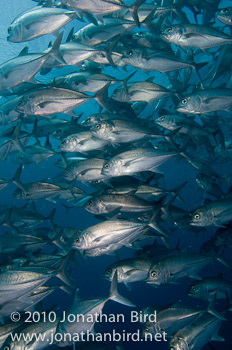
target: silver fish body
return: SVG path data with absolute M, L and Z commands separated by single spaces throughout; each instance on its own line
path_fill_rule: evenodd
M 68 10 L 60 8 L 36 7 L 25 12 L 21 15 L 15 18 L 8 29 L 8 41 L 17 42 L 21 42 L 28 41 L 43 35 L 51 33 L 55 33 L 63 26 L 69 22 L 73 19 L 77 17 L 76 12 L 71 10 Z

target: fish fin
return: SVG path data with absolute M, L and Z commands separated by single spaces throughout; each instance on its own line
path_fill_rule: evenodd
M 189 277 L 196 280 L 202 280 L 202 278 L 196 274 L 192 274 L 194 273 L 191 274 L 187 276 Z
M 105 95 L 108 90 L 109 85 L 110 87 L 111 82 L 109 82 L 109 83 L 105 85 L 102 89 L 98 90 L 96 94 L 93 97 L 106 111 L 111 112 L 110 106 L 106 103 L 104 97 L 105 99 Z
M 224 258 L 221 257 L 217 257 L 217 260 L 228 268 L 231 269 L 232 268 L 230 264 L 228 263 L 227 262 Z
M 159 225 L 158 220 L 160 212 L 159 208 L 158 210 L 154 210 L 154 212 L 151 219 L 149 223 L 150 228 L 151 227 L 162 235 L 166 237 L 168 237 L 168 233 Z
M 69 112 L 64 112 L 69 115 L 73 118 L 76 118 L 76 116 L 74 112 L 72 111 L 67 111 Z
M 213 341 L 217 341 L 221 342 L 225 340 L 225 339 L 217 334 L 214 334 L 212 338 L 210 339 Z
M 224 217 L 226 215 L 230 214 L 230 212 L 232 216 L 232 208 L 229 208 L 219 214 L 214 216 L 217 218 Z
M 23 56 L 28 55 L 29 47 L 27 46 L 25 46 L 20 52 L 18 56 L 19 58 L 19 56 Z
M 122 84 L 125 90 L 127 95 L 128 95 L 128 91 L 127 84 L 128 80 L 130 80 L 134 75 L 137 71 L 136 69 L 135 71 L 134 71 L 127 76 L 127 77 L 122 80 Z
M 66 43 L 72 41 L 73 40 L 74 28 L 75 27 L 72 27 L 66 39 Z
M 131 290 L 131 284 L 128 282 L 123 282 L 126 287 L 130 292 Z
M 89 22 L 95 24 L 93 25 L 98 26 L 99 22 L 98 24 L 97 18 L 100 22 L 102 22 L 103 24 L 102 15 L 97 16 L 93 16 L 92 14 L 88 12 L 83 12 L 82 10 L 83 15 L 87 18 Z
M 23 296 L 18 299 L 18 300 L 23 303 L 25 303 L 29 305 L 32 305 L 33 303 L 32 299 L 31 299 L 27 296 Z
M 55 41 L 48 54 L 50 57 L 50 55 L 54 57 L 56 61 L 64 65 L 68 65 L 67 64 L 61 55 L 59 51 L 59 50 L 63 35 L 63 32 L 61 32 L 57 37 L 57 39 Z
M 115 272 L 112 280 L 110 290 L 110 294 L 109 299 L 113 300 L 121 304 L 132 307 L 135 307 L 135 305 L 130 301 L 124 297 L 119 294 L 117 288 L 117 273 Z
M 56 228 L 55 227 L 53 221 L 54 221 L 54 217 L 56 212 L 56 208 L 54 208 L 49 214 L 47 218 L 47 219 L 51 226 L 54 231 L 55 231 Z
M 59 289 L 64 291 L 66 293 L 70 295 L 73 295 L 73 291 L 70 289 L 71 288 L 65 285 L 62 285 L 58 287 Z
M 74 300 L 74 304 L 79 303 L 81 300 L 82 302 L 82 300 L 79 295 L 79 289 L 78 287 L 75 291 Z
M 130 11 L 135 23 L 137 27 L 140 27 L 140 25 L 138 13 L 138 9 L 140 6 L 141 5 L 146 1 L 144 0 L 136 0 L 135 2 L 130 5 L 130 7 L 129 11 Z
M 21 175 L 22 171 L 22 170 L 24 167 L 24 165 L 20 165 L 16 171 L 11 181 L 13 183 L 17 185 L 22 191 L 27 192 L 27 191 L 25 187 L 20 180 Z

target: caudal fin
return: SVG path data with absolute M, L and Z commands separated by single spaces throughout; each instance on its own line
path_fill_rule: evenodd
M 117 286 L 117 273 L 115 272 L 113 277 L 110 289 L 110 295 L 109 299 L 113 300 L 121 304 L 132 307 L 135 307 L 135 305 L 129 300 L 118 293 Z

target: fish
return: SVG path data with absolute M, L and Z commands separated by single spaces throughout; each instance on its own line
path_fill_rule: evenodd
M 122 61 L 127 65 L 142 69 L 144 71 L 157 71 L 165 73 L 176 70 L 187 68 L 192 68 L 194 69 L 198 66 L 193 63 L 188 62 L 177 57 L 173 54 L 168 52 L 168 53 L 160 51 L 148 50 L 145 51 L 140 49 L 130 49 L 125 52 L 122 57 Z
M 194 298 L 198 298 L 204 300 L 220 299 L 224 299 L 231 296 L 231 290 L 232 286 L 231 283 L 223 279 L 221 275 L 217 276 L 219 277 L 208 277 L 204 278 L 200 281 L 195 282 L 190 285 L 187 292 L 188 295 Z
M 130 212 L 135 213 L 146 212 L 155 208 L 151 203 L 145 201 L 145 200 L 141 199 L 128 195 L 122 195 L 118 194 L 112 195 L 108 194 L 104 195 L 96 195 L 86 202 L 85 207 L 86 210 L 96 215 L 107 214 L 113 212 L 114 214 L 117 210 L 120 212 Z
M 83 230 L 76 238 L 73 245 L 73 249 L 84 250 L 104 247 L 117 242 L 121 240 L 125 240 L 128 242 L 135 237 L 139 237 L 143 232 L 149 229 L 149 225 L 147 223 L 139 222 L 138 220 L 134 220 L 110 219 L 112 220 L 107 220 L 89 227 Z
M 177 154 L 178 153 L 172 152 L 168 152 L 164 151 L 156 150 L 151 147 L 149 148 L 136 148 L 132 150 L 123 152 L 116 155 L 109 160 L 105 161 L 102 168 L 102 175 L 113 176 L 118 176 L 135 174 L 140 172 L 149 170 L 155 172 L 160 165 Z
M 171 350 L 198 350 L 214 339 L 220 340 L 217 333 L 223 322 L 225 339 L 224 347 L 230 347 L 229 338 L 230 326 L 227 314 L 230 308 L 231 282 L 226 273 L 231 270 L 230 251 L 232 246 L 231 223 L 231 157 L 232 153 L 231 132 L 231 40 L 230 7 L 225 0 L 159 0 L 155 2 L 110 0 L 33 0 L 35 7 L 20 2 L 21 13 L 17 13 L 18 2 L 12 9 L 5 6 L 0 31 L 3 40 L 0 61 L 0 188 L 1 192 L 0 215 L 0 316 L 2 324 L 0 328 L 0 343 L 3 350 L 41 350 L 48 346 L 47 342 L 34 337 L 35 334 L 43 336 L 56 347 L 75 346 L 75 341 L 82 333 L 94 341 L 78 342 L 78 347 L 121 350 L 130 335 L 144 341 L 162 339 Z M 118 322 L 117 328 L 97 320 L 105 309 L 108 313 L 116 311 L 132 317 L 128 322 Z M 122 336 L 122 342 L 110 344 L 104 342 L 114 333 Z M 10 315 L 19 312 L 22 321 L 9 323 Z M 25 334 L 32 338 L 18 340 L 13 336 Z M 87 288 L 101 290 L 90 296 Z M 117 292 L 127 286 L 125 297 Z M 76 316 L 80 317 L 79 322 L 69 322 Z M 33 322 L 24 322 L 29 314 Z M 111 283 L 110 292 L 104 289 Z M 112 304 L 109 299 L 123 304 Z M 155 297 L 156 306 L 150 301 Z
M 183 306 L 177 303 L 168 307 L 164 307 L 160 310 L 156 311 L 157 313 L 156 317 L 157 321 L 151 322 L 147 321 L 144 326 L 143 332 L 145 337 L 149 333 L 154 335 L 165 330 L 169 338 L 179 330 L 195 320 L 203 314 L 205 311 L 198 308 L 192 308 Z
M 22 268 L 18 269 L 11 269 L 7 271 L 1 272 L 0 277 L 1 284 L 0 301 L 2 305 L 12 300 L 25 296 L 30 293 L 38 287 L 42 285 L 49 279 L 57 273 L 55 272 L 50 272 L 45 269 L 37 269 L 33 270 L 33 268 L 28 269 L 26 268 Z M 31 304 L 31 302 L 29 299 L 28 303 Z
M 230 26 L 232 25 L 232 7 L 228 7 L 220 9 L 217 15 L 217 19 L 223 23 Z
M 1 76 L 0 85 L 0 94 L 2 90 L 10 90 L 20 84 L 24 82 L 34 82 L 34 77 L 44 64 L 52 56 L 55 60 L 63 62 L 63 58 L 59 55 L 59 48 L 62 37 L 62 33 L 56 40 L 50 50 L 46 54 L 36 53 L 27 53 L 28 50 L 24 48 L 17 57 L 10 60 L 0 65 L 0 78 Z
M 205 191 L 205 192 L 210 194 L 217 198 L 221 198 L 223 196 L 223 192 L 218 183 L 217 182 L 217 178 L 214 178 L 202 173 L 199 173 L 196 177 L 196 181 L 197 185 Z
M 231 43 L 232 40 L 229 35 L 215 29 L 215 28 L 198 24 L 175 24 L 175 25 L 168 27 L 161 31 L 160 38 L 170 43 L 173 43 L 182 47 L 188 47 L 197 48 L 203 50 L 226 44 Z
M 229 197 L 227 198 L 221 199 L 213 201 L 197 209 L 192 213 L 192 217 L 190 222 L 189 223 L 190 225 L 195 226 L 206 227 L 208 226 L 223 227 L 223 224 L 225 224 L 231 221 L 231 198 Z
M 157 137 L 158 139 L 161 135 L 158 132 L 152 131 L 147 127 L 133 121 L 113 120 L 107 120 L 92 126 L 91 131 L 92 135 L 98 138 L 109 141 L 116 144 L 121 143 L 133 142 L 144 139 L 149 138 Z
M 136 25 L 132 19 L 132 21 L 124 19 L 116 18 L 115 19 L 111 18 L 104 18 L 103 23 L 99 21 L 95 24 L 91 23 L 78 30 L 73 36 L 73 40 L 82 44 L 85 44 L 93 47 L 107 41 L 112 40 L 119 35 L 123 35 L 123 33 L 134 29 Z
M 108 141 L 106 140 L 94 137 L 90 131 L 85 131 L 74 134 L 68 136 L 62 140 L 60 145 L 59 148 L 61 152 L 79 152 L 85 154 L 86 152 L 101 149 L 108 145 Z
M 90 97 L 81 93 L 78 93 L 71 90 L 60 88 L 44 88 L 46 89 L 37 90 L 23 95 L 20 99 L 19 99 L 16 110 L 25 115 L 44 116 L 49 116 L 50 114 L 70 112 L 71 111 L 83 103 L 87 101 Z
M 225 340 L 217 334 L 222 323 L 222 320 L 217 317 L 212 315 L 209 313 L 205 313 L 200 316 L 197 320 L 193 321 L 188 325 L 181 329 L 175 333 L 170 341 L 169 346 L 169 350 L 176 350 L 182 348 L 186 349 L 190 348 L 194 350 L 202 347 L 210 341 L 212 340 L 219 341 Z
M 117 277 L 117 281 L 118 283 L 122 283 L 130 289 L 130 284 L 131 282 L 142 281 L 146 279 L 148 274 L 148 272 L 153 262 L 153 260 L 148 258 L 130 258 L 132 259 L 127 259 L 114 263 L 107 267 L 107 268 L 103 274 L 104 279 L 112 280 L 113 277 L 116 273 Z
M 231 107 L 231 89 L 223 88 L 217 88 L 215 89 L 207 89 L 193 93 L 184 97 L 178 105 L 176 109 L 179 112 L 184 113 L 197 114 L 201 114 L 224 110 L 229 111 Z
M 38 322 L 32 322 L 34 323 L 27 325 L 26 323 L 22 329 L 23 332 L 25 332 L 32 337 L 31 343 L 28 339 L 23 339 L 23 336 L 18 342 L 15 338 L 13 341 L 10 336 L 6 339 L 3 345 L 6 349 L 15 349 L 18 347 L 21 349 L 29 347 L 29 346 L 34 348 L 35 349 L 42 349 L 46 347 L 46 346 L 45 342 L 40 339 L 40 340 L 33 339 L 33 334 L 35 334 L 38 332 L 45 338 L 46 336 L 47 341 L 50 342 L 52 341 L 52 337 L 55 331 L 57 326 L 58 320 L 51 322 L 47 320 L 46 322 L 42 321 Z M 14 334 L 18 332 L 13 333 Z
M 214 260 L 214 258 L 200 255 L 201 254 L 185 253 L 179 253 L 181 254 L 176 254 L 169 257 L 163 259 L 156 263 L 150 268 L 148 276 L 145 282 L 157 285 L 164 283 L 170 283 L 174 282 L 179 279 L 187 276 L 194 278 L 199 279 L 197 272 L 202 268 Z
M 102 172 L 102 168 L 105 161 L 104 159 L 96 158 L 89 158 L 91 159 L 86 159 L 76 162 L 74 162 L 67 166 L 67 167 L 64 171 L 64 178 L 69 181 L 77 180 L 85 182 L 89 181 L 103 180 L 109 177 L 105 176 Z
M 60 320 L 57 326 L 57 332 L 61 334 L 67 333 L 72 334 L 77 334 L 83 332 L 83 335 L 89 331 L 93 331 L 93 328 L 96 321 L 107 301 L 112 300 L 117 302 L 131 307 L 135 306 L 134 304 L 124 297 L 119 294 L 117 290 L 117 279 L 115 274 L 111 284 L 110 293 L 107 297 L 103 298 L 87 299 L 80 299 L 78 295 L 78 291 L 76 292 L 75 297 L 73 303 L 67 311 L 67 315 L 72 314 L 80 315 L 81 317 L 79 322 L 72 323 L 67 321 L 67 318 L 64 322 Z M 68 345 L 70 342 L 64 340 L 61 344 L 63 346 Z
M 76 11 L 59 8 L 51 7 L 52 8 L 39 6 L 31 9 L 16 17 L 8 28 L 8 35 L 7 40 L 11 42 L 23 42 L 32 40 L 43 35 L 50 34 L 56 34 L 59 29 L 72 20 L 77 17 Z
M 144 102 L 151 103 L 156 100 L 158 100 L 165 97 L 172 96 L 175 94 L 175 93 L 157 84 L 151 82 L 141 81 L 140 82 L 130 83 L 128 85 L 128 91 L 127 91 L 122 87 L 117 88 L 113 93 L 111 97 L 113 99 L 117 101 L 126 102 L 135 102 L 140 101 Z

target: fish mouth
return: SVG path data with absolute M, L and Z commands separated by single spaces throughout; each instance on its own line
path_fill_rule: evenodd
M 197 223 L 193 222 L 189 222 L 188 224 L 192 226 L 200 226 L 195 224 Z
M 18 106 L 17 106 L 15 110 L 20 113 L 21 113 L 25 112 L 23 110 L 23 108 L 22 108 Z
M 153 281 L 149 279 L 146 279 L 145 282 L 149 284 L 154 284 L 154 287 L 158 286 L 156 285 L 158 284 Z
M 180 112 L 185 111 L 187 110 L 183 107 L 185 106 L 181 106 L 179 104 L 176 108 L 177 111 Z

